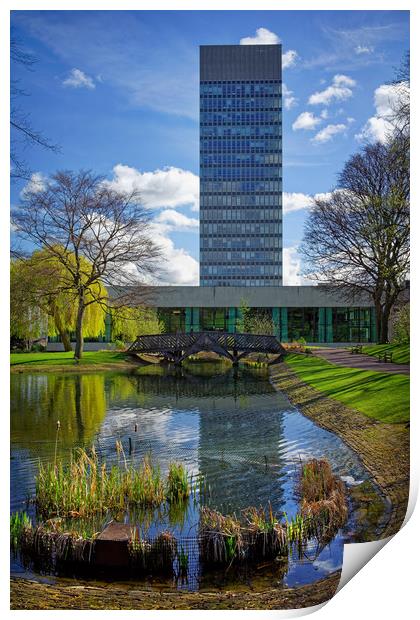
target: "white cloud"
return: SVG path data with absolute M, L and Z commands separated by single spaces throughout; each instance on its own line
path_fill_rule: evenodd
M 282 68 L 285 69 L 291 67 L 295 65 L 299 56 L 296 50 L 289 50 L 282 54 Z
M 327 106 L 334 101 L 340 101 L 348 99 L 353 95 L 353 91 L 351 90 L 356 84 L 355 80 L 345 75 L 338 74 L 333 77 L 332 84 L 322 91 L 317 91 L 309 97 L 308 103 L 311 105 L 316 105 L 321 104 Z
M 374 49 L 372 46 L 367 46 L 357 45 L 354 49 L 355 53 L 359 55 L 364 54 L 369 54 L 373 53 Z
M 30 179 L 20 192 L 20 197 L 24 198 L 31 193 L 36 193 L 40 192 L 44 190 L 46 186 L 46 177 L 39 172 L 36 172 L 31 175 Z
M 328 110 L 326 109 L 324 109 L 321 113 L 320 115 L 323 120 L 324 118 L 324 120 L 328 118 Z
M 283 213 L 285 214 L 305 209 L 311 207 L 313 203 L 313 199 L 310 195 L 302 193 L 291 192 L 283 192 Z
M 275 44 L 279 44 L 281 41 L 280 37 L 275 33 L 265 28 L 261 27 L 257 28 L 255 36 L 251 37 L 245 37 L 240 39 L 240 45 L 254 45 Z M 298 57 L 296 50 L 288 50 L 282 54 L 282 68 L 285 69 L 293 66 L 296 64 Z
M 320 118 L 314 116 L 312 112 L 305 111 L 300 114 L 293 123 L 292 127 L 295 131 L 300 129 L 307 130 L 313 130 L 321 122 Z
M 261 27 L 256 29 L 256 35 L 253 37 L 245 37 L 240 39 L 240 45 L 255 45 L 274 44 L 278 44 L 281 40 L 278 35 L 263 27 Z
M 374 104 L 377 111 L 373 117 L 369 118 L 359 133 L 354 136 L 358 141 L 369 141 L 374 142 L 378 141 L 384 143 L 387 141 L 388 136 L 392 130 L 392 125 L 390 121 L 394 113 L 393 110 L 399 99 L 403 91 L 394 85 L 390 84 L 383 84 L 376 89 L 374 95 Z
M 302 193 L 294 192 L 283 192 L 283 213 L 285 214 L 311 208 L 314 204 L 314 200 L 328 200 L 332 194 L 328 193 L 319 193 L 312 195 Z
M 296 106 L 298 102 L 297 98 L 293 96 L 293 91 L 289 90 L 286 84 L 284 83 L 283 82 L 282 89 L 282 94 L 286 110 L 290 110 L 292 107 Z
M 199 227 L 199 220 L 195 218 L 190 218 L 179 212 L 172 209 L 166 209 L 159 213 L 159 214 L 154 221 L 164 226 L 168 230 L 181 232 L 196 231 Z
M 160 284 L 171 285 L 199 285 L 199 262 L 189 254 L 185 249 L 175 247 L 173 240 L 168 237 L 168 228 L 166 224 L 155 221 L 151 225 L 151 232 L 154 242 L 161 248 L 163 259 L 161 269 Z
M 298 286 L 304 284 L 305 280 L 300 274 L 301 268 L 301 259 L 298 253 L 297 246 L 283 247 L 283 284 L 287 286 Z
M 337 86 L 342 86 L 353 87 L 356 85 L 356 81 L 348 76 L 342 74 L 338 74 L 334 76 L 333 80 L 333 84 Z
M 69 76 L 62 82 L 63 86 L 71 87 L 76 88 L 82 88 L 95 89 L 95 84 L 93 78 L 92 78 L 79 69 L 73 68 L 70 72 Z
M 142 204 L 146 207 L 151 209 L 168 207 L 175 208 L 184 205 L 190 204 L 193 211 L 199 211 L 199 177 L 190 171 L 174 167 L 169 167 L 149 172 L 142 172 L 132 167 L 120 164 L 113 167 L 114 177 L 108 184 L 115 189 L 126 191 L 140 191 Z
M 333 136 L 337 134 L 343 133 L 347 130 L 347 125 L 340 123 L 342 124 L 330 124 L 323 128 L 316 134 L 312 140 L 314 142 L 320 143 L 324 143 L 330 141 L 333 137 Z

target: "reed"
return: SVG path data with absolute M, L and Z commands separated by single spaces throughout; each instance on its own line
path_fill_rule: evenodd
M 166 498 L 170 503 L 175 502 L 181 502 L 185 500 L 190 496 L 191 490 L 188 473 L 185 467 L 182 463 L 174 462 L 170 464 L 169 469 L 166 486 Z
M 263 558 L 274 557 L 280 553 L 287 554 L 288 546 L 287 532 L 285 527 L 274 514 L 270 503 L 267 511 L 262 507 L 258 508 L 252 507 L 241 512 L 245 520 L 245 534 L 242 536 L 247 540 L 248 546 L 248 557 L 256 558 Z
M 119 464 L 108 468 L 105 462 L 101 464 L 93 447 L 90 452 L 80 449 L 73 454 L 67 466 L 60 460 L 55 463 L 40 464 L 36 480 L 36 488 L 35 503 L 40 514 L 44 517 L 60 516 L 83 517 L 112 510 L 124 510 L 131 505 L 157 507 L 165 501 L 172 502 L 184 500 L 189 497 L 191 490 L 187 472 L 182 464 L 176 463 L 170 464 L 167 478 L 162 477 L 159 466 L 153 462 L 150 454 L 146 455 L 138 466 L 128 464 L 120 442 L 117 442 L 116 448 L 120 460 Z
M 243 544 L 241 524 L 235 515 L 223 515 L 219 512 L 206 507 L 201 508 L 200 528 L 199 535 L 200 535 L 201 549 L 200 551 L 202 559 L 207 563 L 214 564 L 222 564 L 229 563 L 234 559 L 243 556 Z
M 340 527 L 344 525 L 347 519 L 348 513 L 344 483 L 332 472 L 331 467 L 327 460 L 323 459 L 318 460 L 314 459 L 302 464 L 300 480 L 301 506 L 301 515 L 304 520 L 308 536 L 316 537 L 320 541 L 324 543 L 333 537 Z
M 32 529 L 32 523 L 29 517 L 26 512 L 16 512 L 11 515 L 10 520 L 10 543 L 13 550 L 16 551 L 19 546 L 21 538 L 25 530 Z

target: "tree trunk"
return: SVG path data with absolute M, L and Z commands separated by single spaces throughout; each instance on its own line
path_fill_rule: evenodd
M 382 328 L 380 338 L 380 344 L 386 344 L 389 340 L 389 322 L 391 310 L 393 305 L 392 301 L 387 301 L 384 305 L 382 312 Z
M 379 344 L 386 344 L 388 341 L 388 325 L 389 313 L 384 310 L 382 311 L 381 326 L 381 331 L 379 337 Z
M 69 333 L 65 330 L 58 330 L 64 349 L 64 351 L 68 352 L 73 350 L 72 349 L 71 342 Z
M 61 339 L 62 343 L 64 347 L 64 351 L 68 352 L 73 350 L 72 349 L 69 332 L 63 327 L 63 323 L 61 319 L 59 311 L 55 307 L 55 311 L 53 315 L 54 324 L 57 331 Z
M 376 299 L 375 298 L 376 330 L 376 339 L 378 343 L 381 341 L 382 327 L 382 306 L 380 302 Z
M 78 312 L 77 311 L 76 329 L 76 341 L 74 359 L 78 360 L 82 358 L 84 341 L 83 334 L 83 319 L 85 307 L 84 302 L 84 297 L 83 293 L 79 295 Z

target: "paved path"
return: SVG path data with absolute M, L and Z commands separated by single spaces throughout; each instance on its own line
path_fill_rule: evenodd
M 403 374 L 408 375 L 410 372 L 410 364 L 402 364 L 378 362 L 375 357 L 364 354 L 351 354 L 348 350 L 341 348 L 326 348 L 324 349 L 313 349 L 313 354 L 335 364 L 347 367 L 380 372 L 390 372 L 396 374 Z

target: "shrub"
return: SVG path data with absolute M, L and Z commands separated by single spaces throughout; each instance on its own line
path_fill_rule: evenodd
M 408 344 L 410 341 L 410 309 L 409 304 L 405 304 L 396 312 L 393 323 L 393 341 L 399 344 Z

